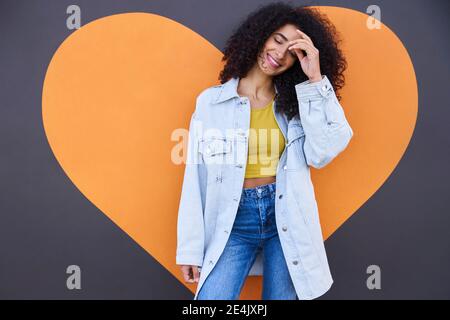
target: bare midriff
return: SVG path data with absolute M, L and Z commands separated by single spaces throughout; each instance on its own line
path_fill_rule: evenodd
M 259 185 L 269 184 L 276 181 L 276 176 L 271 176 L 269 177 L 265 177 L 249 178 L 245 178 L 243 187 L 246 188 L 253 188 Z

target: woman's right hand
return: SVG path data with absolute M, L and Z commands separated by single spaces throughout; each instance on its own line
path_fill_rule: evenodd
M 185 282 L 190 283 L 198 282 L 199 280 L 199 272 L 200 274 L 199 268 L 198 266 L 188 265 L 183 265 L 182 264 L 181 269 Z

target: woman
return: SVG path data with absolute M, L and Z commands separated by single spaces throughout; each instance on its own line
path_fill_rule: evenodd
M 196 108 L 191 118 L 187 157 L 197 159 L 196 163 L 187 162 L 186 166 L 178 215 L 178 240 L 176 260 L 186 282 L 198 282 L 195 299 L 238 299 L 247 275 L 263 275 L 262 299 L 314 299 L 327 291 L 333 282 L 327 261 L 309 167 L 322 168 L 345 149 L 353 135 L 336 93 L 343 86 L 346 63 L 338 44 L 337 33 L 328 19 L 316 10 L 304 7 L 295 8 L 285 3 L 274 3 L 265 6 L 250 15 L 228 40 L 223 59 L 226 63 L 220 75 L 221 85 L 208 88 L 197 97 Z M 197 126 L 207 129 L 208 133 L 198 133 Z

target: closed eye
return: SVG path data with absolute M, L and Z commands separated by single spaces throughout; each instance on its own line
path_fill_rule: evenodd
M 289 50 L 290 53 L 293 58 L 296 58 L 297 57 L 294 51 Z M 283 43 L 281 42 L 275 38 L 276 43 L 281 44 Z

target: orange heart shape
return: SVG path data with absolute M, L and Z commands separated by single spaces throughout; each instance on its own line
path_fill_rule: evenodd
M 178 128 L 187 128 L 197 94 L 207 87 L 217 84 L 218 74 L 222 67 L 221 52 L 205 39 L 179 23 L 158 15 L 145 13 L 125 13 L 102 18 L 89 23 L 70 35 L 57 50 L 50 63 L 44 80 L 42 100 L 43 123 L 50 146 L 62 168 L 79 190 L 96 206 L 184 284 L 179 268 L 175 263 L 177 213 L 184 166 L 173 163 L 171 156 L 185 146 L 187 131 L 180 141 L 174 140 L 173 131 Z M 353 10 L 334 7 L 320 7 L 331 19 L 344 37 L 343 48 L 348 60 L 347 81 L 342 93 L 342 104 L 355 135 L 347 150 L 324 169 L 311 169 L 325 240 L 368 200 L 391 174 L 405 151 L 413 133 L 418 109 L 418 98 L 415 74 L 409 55 L 398 37 L 384 24 L 380 30 L 370 30 L 366 27 L 367 15 Z M 260 277 L 249 277 L 240 298 L 259 299 L 261 287 Z M 194 293 L 196 284 L 187 285 Z

